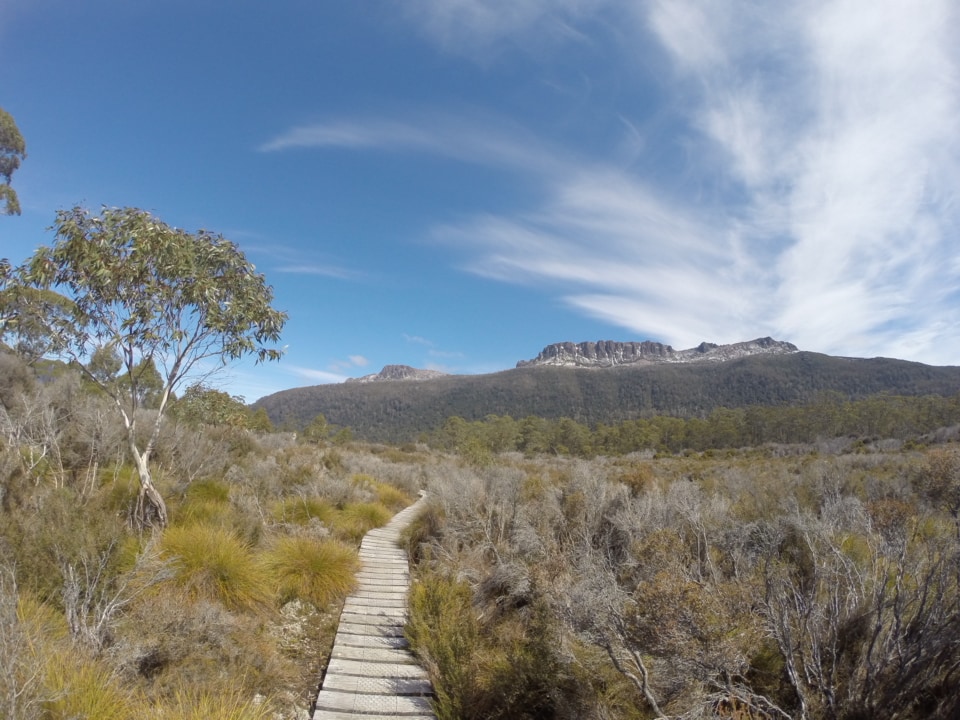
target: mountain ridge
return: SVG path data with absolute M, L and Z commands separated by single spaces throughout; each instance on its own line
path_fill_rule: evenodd
M 579 343 L 564 342 L 548 345 L 534 359 L 518 362 L 516 368 L 544 365 L 576 367 L 591 367 L 602 368 L 641 363 L 669 363 L 722 362 L 743 357 L 762 354 L 783 354 L 800 352 L 792 343 L 775 340 L 769 336 L 754 340 L 722 345 L 704 342 L 693 348 L 677 351 L 672 346 L 653 341 L 625 342 L 605 340 Z
M 344 383 L 289 389 L 258 399 L 253 407 L 264 408 L 274 425 L 302 429 L 321 412 L 331 424 L 352 428 L 357 439 L 387 442 L 407 442 L 442 425 L 451 415 L 478 421 L 490 415 L 506 415 L 519 419 L 532 415 L 548 419 L 567 417 L 587 425 L 608 424 L 655 415 L 702 418 L 718 407 L 734 408 L 755 405 L 786 405 L 810 402 L 826 391 L 853 400 L 883 393 L 913 396 L 931 395 L 950 396 L 960 394 L 960 367 L 938 367 L 898 359 L 836 357 L 805 351 L 778 354 L 762 353 L 713 362 L 619 364 L 605 369 L 556 365 L 532 365 L 481 375 L 444 375 L 427 379 Z
M 392 364 L 386 366 L 378 373 L 366 375 L 358 378 L 347 378 L 344 383 L 360 383 L 396 381 L 427 380 L 449 375 L 440 371 L 425 369 L 420 369 L 405 365 Z

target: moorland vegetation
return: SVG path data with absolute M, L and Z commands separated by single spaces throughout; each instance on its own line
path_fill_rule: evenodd
M 121 421 L 104 392 L 70 368 L 47 366 L 40 376 L 12 353 L 0 354 L 0 691 L 0 716 L 12 720 L 102 718 L 211 719 L 306 718 L 331 646 L 340 604 L 353 585 L 359 539 L 411 502 L 425 470 L 402 453 L 381 448 L 358 449 L 306 441 L 288 433 L 275 433 L 238 399 L 216 390 L 193 387 L 174 403 L 158 437 L 153 478 L 168 507 L 169 523 L 164 529 L 139 527 L 135 516 L 140 485 Z M 147 421 L 157 412 L 148 405 L 140 410 Z
M 142 528 L 134 521 L 139 482 L 120 420 L 103 391 L 66 366 L 33 364 L 7 353 L 0 355 L 0 542 L 3 561 L 0 576 L 0 716 L 15 718 L 306 718 L 332 639 L 340 603 L 351 587 L 359 538 L 426 488 L 431 501 L 405 539 L 415 571 L 408 636 L 434 681 L 439 718 L 948 718 L 960 711 L 954 689 L 960 664 L 960 454 L 956 416 L 937 431 L 902 439 L 844 436 L 719 449 L 649 447 L 626 454 L 571 454 L 481 446 L 467 433 L 459 447 L 353 443 L 342 430 L 319 422 L 311 433 L 275 432 L 264 416 L 223 392 L 196 386 L 173 401 L 156 445 L 154 480 L 168 504 L 167 528 Z

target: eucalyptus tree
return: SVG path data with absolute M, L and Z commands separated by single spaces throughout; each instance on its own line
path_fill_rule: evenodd
M 134 519 L 138 527 L 167 525 L 167 507 L 151 476 L 150 463 L 168 404 L 176 389 L 188 379 L 204 376 L 232 360 L 252 354 L 259 361 L 279 359 L 281 352 L 274 347 L 288 316 L 272 307 L 273 291 L 235 244 L 220 235 L 201 230 L 195 234 L 171 226 L 137 208 L 104 208 L 98 216 L 81 207 L 59 211 L 54 225 L 55 241 L 52 247 L 40 247 L 15 276 L 24 287 L 57 291 L 70 300 L 69 312 L 53 315 L 46 329 L 51 336 L 50 353 L 70 362 L 112 399 L 126 429 L 127 447 L 138 472 L 140 487 Z M 147 396 L 154 414 L 142 441 L 137 426 Z M 155 393 L 156 372 L 161 378 L 159 393 Z
M 25 142 L 12 116 L 0 107 L 0 213 L 11 215 L 20 215 L 20 207 L 17 195 L 10 185 L 13 172 L 19 168 L 22 159 L 26 158 L 26 149 Z

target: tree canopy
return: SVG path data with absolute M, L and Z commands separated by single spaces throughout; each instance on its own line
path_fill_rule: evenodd
M 112 398 L 122 416 L 128 433 L 129 447 L 142 481 L 138 519 L 166 525 L 166 507 L 153 486 L 148 466 L 166 406 L 174 390 L 188 378 L 205 377 L 229 361 L 252 354 L 260 361 L 280 358 L 281 351 L 271 346 L 278 341 L 287 315 L 271 307 L 273 291 L 236 246 L 221 235 L 201 230 L 195 234 L 171 227 L 145 211 L 134 208 L 104 208 L 98 216 L 81 207 L 58 212 L 55 225 L 56 241 L 52 247 L 41 247 L 16 274 L 16 285 L 47 292 L 55 289 L 70 300 L 68 310 L 48 317 L 49 352 L 68 359 Z M 137 412 L 148 404 L 157 411 L 148 442 L 141 448 L 137 444 Z M 162 380 L 157 388 L 156 372 Z
M 26 156 L 26 149 L 25 142 L 12 116 L 0 107 L 0 181 L 0 212 L 10 215 L 20 215 L 20 207 L 18 198 L 16 193 L 10 185 L 13 172 L 19 168 L 21 162 Z

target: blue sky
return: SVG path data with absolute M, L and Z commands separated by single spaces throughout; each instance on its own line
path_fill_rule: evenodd
M 165 0 L 0 0 L 0 105 L 14 115 L 27 142 L 28 157 L 14 178 L 24 214 L 0 220 L 0 254 L 17 263 L 51 238 L 55 211 L 75 204 L 142 207 L 175 226 L 218 231 L 236 242 L 275 288 L 276 306 L 289 312 L 284 360 L 264 366 L 241 363 L 219 377 L 219 386 L 250 401 L 278 390 L 370 374 L 391 363 L 470 374 L 507 369 L 555 341 L 654 339 L 684 349 L 705 340 L 724 344 L 769 335 L 808 350 L 861 357 L 884 356 L 960 365 L 960 11 L 953 0 L 847 0 L 781 3 L 740 0 L 362 0 L 357 2 Z

